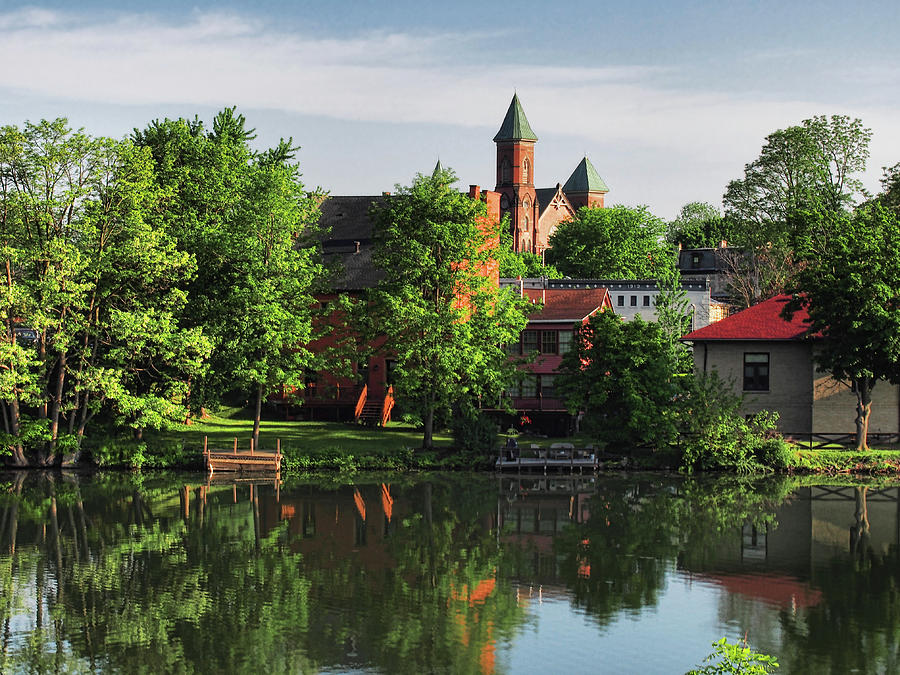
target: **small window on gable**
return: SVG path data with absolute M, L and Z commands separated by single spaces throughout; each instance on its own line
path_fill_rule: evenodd
M 770 391 L 769 368 L 769 353 L 744 353 L 743 391 Z

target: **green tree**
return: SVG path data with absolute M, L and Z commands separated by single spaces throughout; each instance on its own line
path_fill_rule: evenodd
M 729 273 L 733 286 L 740 288 L 733 293 L 748 306 L 783 292 L 790 284 L 797 259 L 808 254 L 826 254 L 829 244 L 826 231 L 819 227 L 822 221 L 817 214 L 846 212 L 865 194 L 857 175 L 865 169 L 871 132 L 857 119 L 835 115 L 831 117 L 819 116 L 805 120 L 799 125 L 776 131 L 768 136 L 759 157 L 746 165 L 743 178 L 730 182 L 724 196 L 725 215 L 734 225 L 733 239 L 742 252 L 733 258 Z
M 176 320 L 187 300 L 177 285 L 193 272 L 193 258 L 177 251 L 166 233 L 153 228 L 149 217 L 161 198 L 153 183 L 149 154 L 130 144 L 73 132 L 63 119 L 0 129 L 0 227 L 6 270 L 6 292 L 2 312 L 6 366 L 3 418 L 15 464 L 53 464 L 79 447 L 87 424 L 98 412 L 128 425 L 161 427 L 183 416 L 184 382 L 200 370 L 208 348 L 199 330 L 184 329 Z M 34 330 L 33 346 L 19 341 L 19 325 Z
M 510 289 L 500 289 L 485 271 L 495 262 L 493 258 L 498 236 L 498 225 L 488 222 L 485 205 L 449 187 L 456 178 L 449 171 L 431 176 L 418 175 L 410 187 L 398 187 L 396 195 L 374 211 L 375 264 L 389 272 L 372 294 L 374 315 L 378 317 L 378 331 L 386 337 L 385 349 L 396 355 L 395 388 L 399 402 L 407 409 L 421 415 L 424 425 L 423 447 L 431 448 L 435 411 L 474 407 L 479 399 L 495 400 L 506 387 L 516 372 L 502 345 L 516 340 L 526 321 L 524 302 Z
M 730 241 L 732 237 L 730 222 L 722 217 L 717 208 L 707 202 L 691 202 L 682 207 L 677 218 L 667 224 L 666 240 L 673 246 L 681 245 L 686 248 L 715 248 L 723 241 Z
M 891 167 L 885 167 L 883 170 L 884 175 L 881 181 L 882 185 L 882 193 L 878 198 L 884 206 L 895 213 L 900 214 L 900 162 Z
M 224 393 L 237 390 L 250 395 L 255 402 L 254 444 L 258 439 L 263 400 L 280 385 L 300 387 L 315 358 L 305 346 L 312 339 L 315 283 L 324 276 L 313 236 L 322 195 L 304 191 L 290 139 L 262 152 L 254 152 L 249 144 L 254 137 L 243 116 L 228 108 L 216 115 L 209 131 L 200 120 L 158 120 L 134 134 L 136 144 L 149 148 L 156 164 L 158 183 L 168 197 L 159 215 L 160 227 L 172 233 L 181 249 L 197 257 L 197 273 L 184 288 L 192 303 L 183 320 L 209 334 L 214 346 L 209 372 L 191 383 L 191 404 L 194 409 L 217 402 Z
M 678 370 L 684 365 L 681 359 L 673 356 L 671 339 L 658 324 L 645 322 L 638 317 L 627 323 L 610 311 L 593 316 L 589 323 L 582 326 L 576 339 L 576 348 L 565 355 L 556 379 L 556 386 L 564 398 L 570 413 L 584 412 L 584 428 L 604 445 L 616 447 L 670 445 L 676 440 L 679 422 L 674 402 L 682 391 Z
M 900 296 L 900 217 L 876 201 L 859 209 L 852 215 L 842 213 L 822 215 L 818 226 L 830 242 L 826 252 L 806 256 L 796 281 L 797 293 L 784 310 L 789 319 L 801 306 L 809 310 L 810 334 L 817 337 L 815 356 L 818 366 L 838 380 L 850 384 L 857 398 L 857 449 L 867 449 L 867 434 L 874 386 L 881 380 L 900 385 L 900 312 L 897 307 Z
M 505 220 L 500 226 L 500 244 L 497 251 L 497 259 L 499 266 L 499 276 L 503 278 L 532 278 L 545 277 L 553 279 L 557 279 L 563 276 L 553 265 L 545 265 L 541 256 L 529 251 L 515 252 L 513 246 L 513 238 Z
M 560 224 L 549 240 L 550 249 L 546 253 L 547 262 L 555 266 L 563 274 L 574 278 L 647 279 L 655 278 L 661 268 L 673 264 L 669 248 L 664 242 L 665 223 L 643 207 L 614 206 L 607 208 L 581 208 L 573 218 Z

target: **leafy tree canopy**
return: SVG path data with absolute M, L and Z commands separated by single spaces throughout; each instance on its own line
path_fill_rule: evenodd
M 500 244 L 497 250 L 497 259 L 499 266 L 499 276 L 505 278 L 532 278 L 545 277 L 553 279 L 562 278 L 562 274 L 552 265 L 545 265 L 540 255 L 527 251 L 515 252 L 513 246 L 513 238 L 505 219 L 500 228 Z
M 216 402 L 223 393 L 236 390 L 252 395 L 256 403 L 254 439 L 258 439 L 261 404 L 265 397 L 281 385 L 301 387 L 305 372 L 312 367 L 314 356 L 304 347 L 312 338 L 315 283 L 325 275 L 312 236 L 318 223 L 320 194 L 307 192 L 300 180 L 299 166 L 292 161 L 296 150 L 289 139 L 258 153 L 248 145 L 255 135 L 235 109 L 226 109 L 217 114 L 209 131 L 200 120 L 159 120 L 134 133 L 135 143 L 149 149 L 155 161 L 160 189 L 167 195 L 165 209 L 159 213 L 159 227 L 172 233 L 181 248 L 198 259 L 197 275 L 184 287 L 192 302 L 183 319 L 188 325 L 201 326 L 214 343 L 209 374 L 192 382 L 192 407 Z
M 680 245 L 685 248 L 713 248 L 719 246 L 722 241 L 731 241 L 732 235 L 730 222 L 723 218 L 720 212 L 713 205 L 703 202 L 691 202 L 682 207 L 677 218 L 667 224 L 666 240 L 672 245 Z
M 811 333 L 822 336 L 816 346 L 815 355 L 818 365 L 837 379 L 851 384 L 857 397 L 857 440 L 859 449 L 865 449 L 872 389 L 882 379 L 897 385 L 900 381 L 900 219 L 876 200 L 852 213 L 822 214 L 817 227 L 827 239 L 829 246 L 820 254 L 806 256 L 796 279 L 797 294 L 785 310 L 788 317 L 801 307 L 808 308 Z
M 607 208 L 581 208 L 573 218 L 560 224 L 549 240 L 550 249 L 546 253 L 547 261 L 565 275 L 574 278 L 623 279 L 651 279 L 657 276 L 660 269 L 674 264 L 668 245 L 664 243 L 665 223 L 643 207 L 614 206 Z
M 377 332 L 387 337 L 385 348 L 394 353 L 397 360 L 395 388 L 399 403 L 422 417 L 424 424 L 423 447 L 431 446 L 435 411 L 474 407 L 480 397 L 495 401 L 514 376 L 514 368 L 501 345 L 515 341 L 526 322 L 524 302 L 510 289 L 499 289 L 487 271 L 495 263 L 493 257 L 499 233 L 497 224 L 487 222 L 485 205 L 450 187 L 455 177 L 450 171 L 431 176 L 418 175 L 409 187 L 398 186 L 395 195 L 374 212 L 375 264 L 389 272 L 372 295 L 374 313 L 378 318 Z
M 679 386 L 676 380 L 678 362 L 673 363 L 671 339 L 658 324 L 645 322 L 638 317 L 627 323 L 610 311 L 593 316 L 589 323 L 582 326 L 576 340 L 576 348 L 565 355 L 555 384 L 573 414 L 583 411 L 585 429 L 605 445 L 624 447 L 631 445 L 666 445 L 674 442 L 677 431 L 677 421 L 672 404 L 679 394 Z
M 734 260 L 729 273 L 737 284 L 750 293 L 736 292 L 736 296 L 747 296 L 743 304 L 750 305 L 783 292 L 791 285 L 793 265 L 780 265 L 779 261 L 795 261 L 803 256 L 828 253 L 828 232 L 820 227 L 823 222 L 821 215 L 847 212 L 866 195 L 857 174 L 865 170 L 871 131 L 863 126 L 861 120 L 838 115 L 812 117 L 798 125 L 775 131 L 767 137 L 759 157 L 746 165 L 743 178 L 730 182 L 723 198 L 726 218 L 733 223 L 733 240 L 744 252 Z

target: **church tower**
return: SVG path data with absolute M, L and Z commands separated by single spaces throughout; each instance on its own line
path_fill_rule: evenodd
M 572 205 L 575 209 L 586 207 L 592 208 L 597 207 L 604 208 L 604 198 L 609 189 L 586 155 L 578 165 L 563 187 L 564 192 Z
M 538 140 L 527 120 L 517 95 L 514 95 L 500 129 L 493 139 L 497 146 L 497 182 L 496 191 L 500 193 L 500 215 L 509 214 L 514 250 L 536 252 L 538 209 L 534 181 L 534 144 Z

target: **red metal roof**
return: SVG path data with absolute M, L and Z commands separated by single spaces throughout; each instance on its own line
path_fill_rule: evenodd
M 781 317 L 782 309 L 792 296 L 780 295 L 685 335 L 682 339 L 688 341 L 737 340 L 795 340 L 805 337 L 809 330 L 809 316 L 805 308 L 795 312 L 790 323 Z
M 543 298 L 543 310 L 530 316 L 532 321 L 547 322 L 551 321 L 566 322 L 581 322 L 605 305 L 610 306 L 607 288 L 593 288 L 589 289 L 526 289 L 525 292 L 528 297 L 540 303 Z

